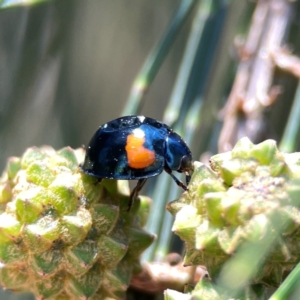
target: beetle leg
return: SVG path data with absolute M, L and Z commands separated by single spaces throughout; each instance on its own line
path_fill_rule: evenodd
M 138 194 L 144 185 L 147 179 L 148 178 L 142 178 L 144 179 L 139 179 L 137 184 L 135 188 L 132 191 L 130 195 L 130 197 L 128 205 L 127 211 L 131 211 L 130 210 L 134 202 L 134 200 L 138 195 Z
M 172 174 L 172 170 L 169 167 L 165 166 L 164 169 L 172 178 L 176 183 L 176 184 L 182 188 L 186 191 L 188 190 L 187 186 Z

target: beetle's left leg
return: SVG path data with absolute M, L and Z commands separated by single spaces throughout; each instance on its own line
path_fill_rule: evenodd
M 164 169 L 173 179 L 176 183 L 176 184 L 182 188 L 186 191 L 188 190 L 187 186 L 172 174 L 172 170 L 167 166 L 165 165 Z
M 128 205 L 127 211 L 131 211 L 130 210 L 134 202 L 134 200 L 138 195 L 138 194 L 144 185 L 147 179 L 145 178 L 141 179 L 139 179 L 137 184 L 135 188 L 132 191 L 130 195 L 130 199 Z

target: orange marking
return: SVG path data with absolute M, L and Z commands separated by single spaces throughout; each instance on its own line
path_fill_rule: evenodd
M 132 135 L 128 135 L 126 147 L 125 147 L 127 154 L 128 165 L 132 168 L 137 169 L 141 169 L 149 166 L 153 163 L 154 163 L 156 159 L 155 156 L 155 152 L 145 148 L 143 145 L 144 145 L 145 139 L 144 137 L 138 137 L 133 135 L 135 134 L 130 134 Z

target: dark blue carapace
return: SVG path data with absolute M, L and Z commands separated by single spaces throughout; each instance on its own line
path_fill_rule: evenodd
M 186 184 L 188 185 L 192 171 L 193 165 L 193 161 L 191 151 L 181 137 L 177 134 L 168 126 L 154 119 L 142 116 L 125 116 L 109 122 L 101 126 L 96 132 L 92 138 L 86 150 L 85 160 L 81 168 L 86 174 L 96 177 L 100 179 L 105 178 L 127 180 L 138 180 L 137 186 L 132 191 L 130 197 L 129 209 L 146 181 L 149 177 L 157 176 L 164 170 L 173 178 L 175 182 L 185 190 L 187 190 L 187 186 L 175 177 L 172 173 L 172 171 L 182 172 L 186 174 Z

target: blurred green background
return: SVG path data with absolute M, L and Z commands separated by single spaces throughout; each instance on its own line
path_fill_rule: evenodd
M 150 50 L 160 38 L 180 2 L 176 0 L 150 1 L 131 0 L 125 1 L 96 0 L 90 1 L 68 0 L 57 0 L 31 7 L 19 7 L 3 10 L 0 14 L 0 63 L 1 67 L 0 78 L 0 168 L 4 168 L 8 156 L 20 156 L 27 147 L 48 144 L 58 149 L 67 145 L 75 148 L 88 143 L 92 135 L 101 124 L 120 116 L 129 94 L 134 79 L 145 60 Z M 154 83 L 147 94 L 142 113 L 153 118 L 161 119 L 170 95 L 185 44 L 190 21 L 188 20 L 176 40 Z M 32 299 L 32 296 L 14 295 L 9 292 L 1 292 L 0 299 Z
M 0 165 L 3 170 L 7 156 L 20 155 L 28 146 L 49 144 L 56 148 L 68 145 L 78 147 L 87 143 L 96 129 L 103 123 L 120 116 L 134 79 L 150 50 L 161 35 L 180 1 L 173 0 L 153 1 L 141 1 L 137 0 L 119 1 L 96 0 L 90 1 L 64 0 L 50 2 L 29 8 L 23 7 L 2 11 L 0 17 L 0 61 L 1 66 L 0 81 L 1 88 L 0 99 L 0 116 L 1 120 L 0 131 Z M 186 27 L 181 32 L 149 92 L 142 113 L 153 118 L 161 119 L 174 81 L 186 38 Z
M 73 0 L 56 0 L 30 7 L 15 7 L 0 12 L 0 168 L 4 168 L 8 156 L 19 156 L 30 146 L 50 145 L 57 149 L 68 145 L 75 148 L 87 143 L 98 126 L 119 116 L 123 113 L 133 83 L 152 49 L 165 34 L 179 7 L 189 7 L 178 34 L 174 34 L 174 43 L 169 45 L 171 50 L 161 56 L 162 64 L 155 78 L 138 109 L 139 113 L 165 122 L 179 132 L 191 147 L 195 158 L 205 160 L 210 154 L 218 152 L 219 137 L 227 111 L 222 109 L 226 103 L 241 63 L 247 59 L 241 49 L 251 28 L 251 19 L 257 3 L 269 3 L 273 1 L 221 0 L 153 0 L 91 0 L 87 1 Z M 241 111 L 235 112 L 237 121 L 232 131 L 233 141 L 247 134 L 255 144 L 267 138 L 274 138 L 280 142 L 289 121 L 294 121 L 294 133 L 283 146 L 290 151 L 299 150 L 299 128 L 300 112 L 294 108 L 296 114 L 292 116 L 292 105 L 300 102 L 300 96 L 295 97 L 298 81 L 297 77 L 277 68 L 272 71 L 271 85 L 281 89 L 274 102 L 268 107 L 259 109 L 256 115 L 248 115 Z M 299 1 L 279 0 L 278 12 L 283 4 L 291 6 L 280 46 L 288 46 L 295 56 L 300 54 Z M 165 216 L 159 215 L 159 223 L 151 217 L 147 228 L 152 232 L 159 233 L 160 239 L 143 258 L 151 260 L 160 255 L 165 255 L 171 242 L 170 231 L 173 219 L 167 212 Z M 154 211 L 164 211 L 165 203 L 176 198 L 181 191 L 170 181 L 166 184 L 166 176 L 162 175 L 159 180 L 160 185 L 154 190 L 153 179 L 143 192 L 154 198 Z M 264 47 L 253 49 L 255 54 L 263 54 Z M 0 299 L 16 299 L 7 294 Z M 273 31 L 264 24 L 263 31 Z M 254 63 L 250 73 L 256 68 Z M 131 110 L 132 115 L 138 111 Z M 168 190 L 169 185 L 174 189 Z M 250 83 L 247 89 L 251 90 Z

